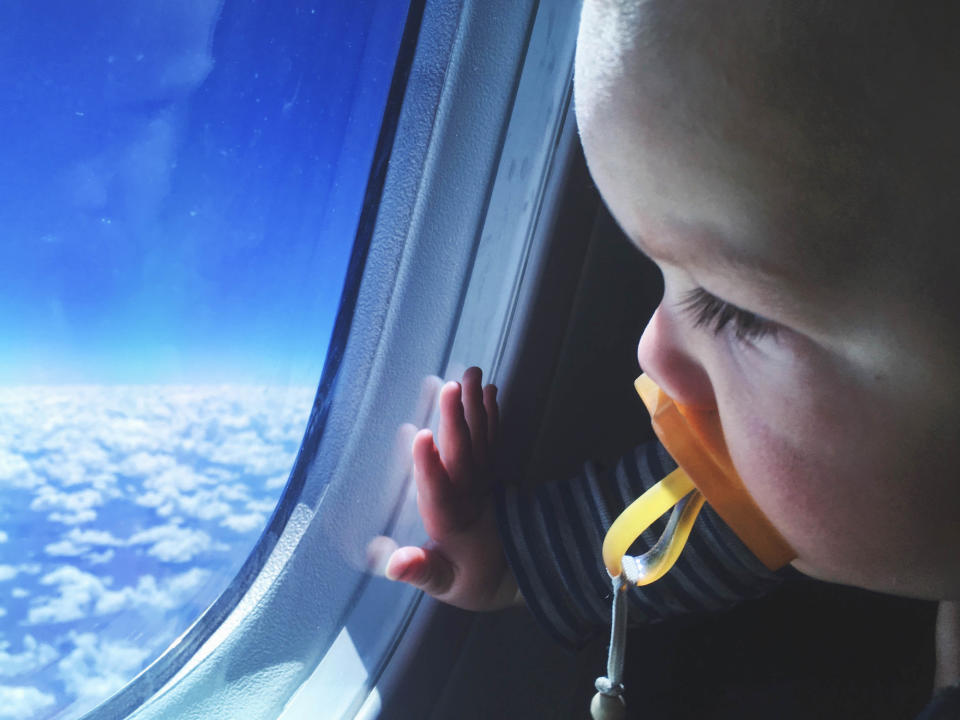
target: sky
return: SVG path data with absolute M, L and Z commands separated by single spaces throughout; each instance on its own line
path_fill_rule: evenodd
M 0 41 L 0 136 L 5 147 L 0 179 L 0 384 L 202 382 L 316 382 L 336 311 L 405 12 L 404 4 L 385 0 L 347 3 L 192 0 L 47 1 L 0 4 L 0 26 L 10 29 Z
M 264 2 L 260 0 L 17 0 L 0 4 L 0 297 L 0 720 L 70 720 L 104 700 L 164 651 L 222 592 L 253 548 L 285 487 L 311 408 L 338 306 L 406 13 L 406 3 L 395 0 Z

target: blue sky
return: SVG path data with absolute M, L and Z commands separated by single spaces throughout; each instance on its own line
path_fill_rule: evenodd
M 0 184 L 0 384 L 224 382 L 316 384 L 334 318 L 405 15 L 404 2 L 273 3 L 202 0 L 100 1 L 85 3 L 63 1 L 0 5 L 0 25 L 11 29 L 0 43 L 0 134 L 5 146 Z

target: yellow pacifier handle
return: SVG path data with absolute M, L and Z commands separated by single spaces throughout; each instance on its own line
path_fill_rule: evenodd
M 649 584 L 658 579 L 670 569 L 682 551 L 704 500 L 683 468 L 678 468 L 651 487 L 625 509 L 616 519 L 607 532 L 602 548 L 603 561 L 611 577 L 617 577 L 624 571 L 623 560 L 634 541 L 660 517 L 672 508 L 677 508 L 661 538 L 646 554 L 632 559 L 638 567 L 627 574 L 636 585 Z
M 625 720 L 626 712 L 622 679 L 625 654 L 627 610 L 625 589 L 631 584 L 646 585 L 657 580 L 670 570 L 682 551 L 705 500 L 685 470 L 678 467 L 628 506 L 613 523 L 606 534 L 602 549 L 603 559 L 612 580 L 611 639 L 607 663 L 607 675 L 596 679 L 597 693 L 591 701 L 590 709 L 593 720 Z M 626 553 L 635 539 L 671 507 L 673 512 L 660 538 L 645 554 L 634 557 Z

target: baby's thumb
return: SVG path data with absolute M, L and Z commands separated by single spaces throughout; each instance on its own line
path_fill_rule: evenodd
M 402 547 L 393 552 L 386 565 L 385 575 L 388 579 L 408 583 L 435 597 L 443 596 L 450 591 L 454 578 L 453 566 L 450 561 L 437 551 L 424 548 L 410 547 Z

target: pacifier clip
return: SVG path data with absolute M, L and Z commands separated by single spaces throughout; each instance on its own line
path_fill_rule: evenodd
M 613 598 L 612 605 L 611 637 L 607 662 L 607 675 L 596 680 L 597 693 L 590 704 L 592 720 L 620 720 L 627 716 L 622 679 L 626 640 L 627 606 L 627 590 L 630 585 L 646 585 L 658 580 L 673 566 L 685 545 L 705 499 L 682 468 L 677 468 L 633 502 L 612 524 L 605 537 L 602 550 L 605 565 L 612 581 Z M 639 557 L 626 554 L 633 541 L 672 506 L 673 510 L 664 531 L 652 548 Z
M 621 720 L 626 717 L 623 681 L 627 616 L 627 591 L 630 585 L 647 585 L 661 578 L 674 565 L 687 541 L 704 502 L 708 500 L 719 515 L 768 569 L 777 571 L 795 558 L 796 554 L 762 512 L 746 490 L 729 457 L 716 411 L 703 411 L 678 405 L 644 374 L 634 384 L 650 413 L 653 428 L 660 441 L 677 463 L 677 468 L 631 503 L 615 520 L 606 534 L 602 548 L 603 562 L 611 579 L 612 593 L 611 636 L 606 675 L 596 680 L 597 693 L 590 704 L 592 720 Z M 627 551 L 636 539 L 672 507 L 672 512 L 662 535 L 646 553 L 638 556 L 627 555 Z

